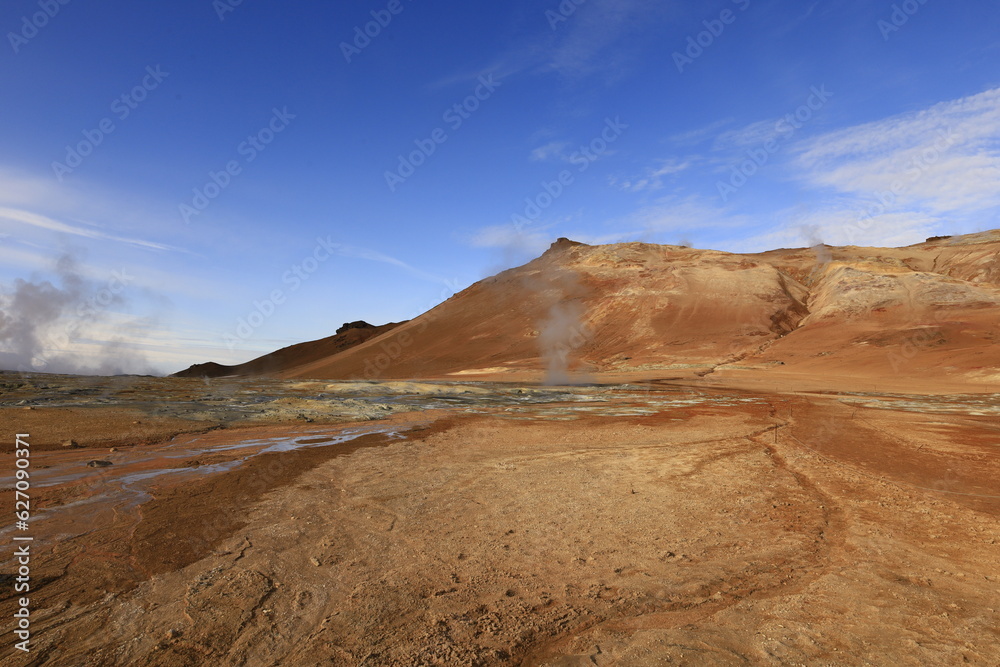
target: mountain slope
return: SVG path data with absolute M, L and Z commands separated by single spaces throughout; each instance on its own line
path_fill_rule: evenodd
M 189 368 L 172 375 L 172 377 L 186 377 L 209 378 L 239 376 L 260 376 L 277 374 L 289 368 L 328 358 L 362 343 L 371 338 L 387 332 L 398 326 L 398 322 L 376 326 L 361 321 L 345 324 L 337 330 L 336 335 L 318 340 L 296 344 L 259 357 L 243 364 L 228 366 L 211 362 L 193 365 Z
M 908 376 L 1000 385 L 997 325 L 1000 320 L 1000 232 L 987 232 L 892 249 L 847 247 L 781 250 L 745 255 L 639 243 L 588 246 L 561 239 L 537 260 L 477 283 L 422 316 L 344 352 L 285 369 L 282 377 L 321 378 L 397 378 L 430 377 L 516 379 L 549 377 L 551 381 L 622 374 L 663 377 L 713 374 L 713 378 L 739 378 L 749 374 L 900 378 Z

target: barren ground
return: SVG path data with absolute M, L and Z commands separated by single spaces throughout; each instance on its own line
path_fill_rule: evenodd
M 714 664 L 903 665 L 1000 664 L 999 429 L 996 395 L 780 394 L 746 390 L 659 385 L 574 388 L 562 390 L 475 385 L 364 387 L 293 383 L 230 387 L 217 404 L 199 407 L 197 381 L 143 380 L 97 392 L 106 402 L 26 399 L 17 390 L 48 397 L 70 381 L 53 379 L 46 390 L 10 389 L 0 410 L 5 445 L 25 431 L 41 446 L 33 459 L 32 654 L 15 651 L 11 632 L 4 631 L 0 654 L 4 665 L 609 665 Z M 0 616 L 13 614 L 11 531 L 4 522 Z M 240 396 L 258 389 L 267 397 L 240 406 Z M 109 468 L 87 468 L 93 458 L 113 461 Z M 0 503 L 12 511 L 13 495 L 5 490 Z M 80 441 L 77 449 L 58 446 L 69 437 Z

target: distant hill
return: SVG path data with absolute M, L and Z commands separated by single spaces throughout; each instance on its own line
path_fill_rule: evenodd
M 890 380 L 903 389 L 916 389 L 922 381 L 968 385 L 1000 387 L 1000 231 L 938 238 L 904 248 L 818 247 L 744 254 L 640 243 L 591 246 L 560 238 L 538 259 L 478 282 L 411 322 L 345 331 L 327 340 L 290 347 L 233 369 L 204 365 L 190 368 L 185 374 L 273 374 L 283 378 L 348 379 L 448 378 L 563 382 L 571 379 L 696 378 L 734 382 L 756 377 L 781 385 L 781 378 L 806 379 L 818 387 Z
M 292 367 L 327 358 L 364 342 L 373 337 L 388 332 L 402 323 L 391 323 L 380 326 L 375 326 L 363 321 L 358 321 L 345 324 L 336 331 L 335 335 L 315 341 L 301 343 L 284 348 L 239 365 L 227 366 L 212 362 L 193 365 L 187 369 L 171 375 L 174 377 L 212 378 L 235 376 L 260 376 L 275 375 Z

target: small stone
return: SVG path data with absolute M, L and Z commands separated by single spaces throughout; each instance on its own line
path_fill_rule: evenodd
M 314 557 L 310 557 L 310 561 L 313 565 L 317 567 L 321 566 L 321 562 L 318 558 Z
M 113 463 L 109 461 L 103 460 L 93 460 L 87 463 L 88 467 L 96 468 L 100 468 L 109 467 L 113 465 Z
M 64 440 L 61 444 L 62 447 L 67 448 L 78 448 L 79 444 L 74 440 Z
M 113 453 L 118 451 L 118 448 L 116 447 L 111 447 L 109 451 Z
M 170 629 L 166 634 L 167 639 L 170 640 L 176 639 L 182 635 L 182 631 L 175 629 Z

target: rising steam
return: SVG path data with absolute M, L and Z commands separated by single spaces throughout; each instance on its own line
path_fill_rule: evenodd
M 543 310 L 537 326 L 539 331 L 538 340 L 541 355 L 546 367 L 545 383 L 549 385 L 568 384 L 582 380 L 573 373 L 575 359 L 592 334 L 586 320 L 586 311 L 583 300 L 588 291 L 581 284 L 575 271 L 551 263 L 543 265 L 543 270 L 525 276 L 525 287 L 536 294 Z
M 56 284 L 47 280 L 15 280 L 11 286 L 0 286 L 0 369 L 14 371 L 105 375 L 154 372 L 145 358 L 130 347 L 122 334 L 122 323 L 114 319 L 110 307 L 124 306 L 123 293 L 127 277 L 117 274 L 105 285 L 94 284 L 83 277 L 73 256 L 65 253 L 55 263 Z M 102 330 L 118 330 L 115 336 L 100 336 Z
M 541 323 L 538 339 L 542 355 L 546 365 L 546 374 L 545 385 L 564 385 L 573 383 L 570 372 L 573 356 L 586 341 L 589 332 L 583 320 L 584 310 L 581 304 L 574 302 L 555 303 L 550 309 L 547 316 Z
M 830 248 L 825 244 L 820 235 L 821 228 L 816 225 L 803 225 L 801 228 L 802 235 L 806 237 L 807 241 L 816 254 L 817 269 L 823 269 L 832 259 L 832 254 Z

